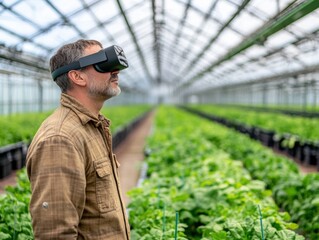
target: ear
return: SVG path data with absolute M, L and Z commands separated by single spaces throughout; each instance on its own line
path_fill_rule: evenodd
M 86 86 L 87 82 L 87 78 L 85 73 L 81 71 L 77 70 L 72 70 L 68 72 L 68 78 L 72 81 L 74 85 L 82 86 L 82 87 Z

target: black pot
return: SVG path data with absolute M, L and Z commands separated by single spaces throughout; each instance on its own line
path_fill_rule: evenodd
M 273 131 L 263 130 L 261 130 L 260 133 L 260 139 L 261 141 L 265 146 L 272 147 L 274 146 L 274 140 L 273 138 L 275 134 Z
M 23 166 L 23 159 L 22 159 L 23 157 L 22 148 L 18 148 L 20 149 L 16 149 L 11 151 L 12 153 L 12 170 L 17 170 L 22 168 Z
M 1 153 L 0 154 L 0 179 L 4 178 L 10 175 L 12 171 L 12 166 L 11 161 L 12 163 L 12 157 L 11 152 L 3 152 Z
M 313 143 L 307 142 L 304 145 L 304 156 L 305 154 L 304 163 L 307 165 L 316 165 L 317 162 L 316 157 L 316 147 Z
M 301 151 L 299 150 L 300 146 L 301 145 L 299 140 L 296 140 L 293 147 L 288 149 L 288 153 L 291 157 L 296 158 L 297 158 L 298 151 Z
M 285 137 L 283 136 L 280 137 L 275 139 L 273 136 L 273 140 L 274 142 L 273 145 L 275 150 L 280 151 L 284 151 L 285 148 L 283 147 L 282 143 L 285 139 Z

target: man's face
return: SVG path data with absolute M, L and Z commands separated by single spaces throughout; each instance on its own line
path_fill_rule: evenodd
M 120 94 L 121 90 L 119 86 L 119 81 L 118 77 L 119 71 L 109 72 L 105 73 L 97 72 L 92 65 L 91 65 L 82 70 L 87 75 L 88 79 L 87 85 L 88 89 L 88 94 L 92 97 L 98 98 L 102 98 L 105 100 L 118 95 Z M 97 52 L 101 50 L 100 46 L 96 45 L 88 47 L 85 51 L 85 55 L 89 55 Z

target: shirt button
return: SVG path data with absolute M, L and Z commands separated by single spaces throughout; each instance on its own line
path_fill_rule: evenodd
M 43 202 L 42 205 L 43 208 L 47 209 L 49 205 L 48 202 Z

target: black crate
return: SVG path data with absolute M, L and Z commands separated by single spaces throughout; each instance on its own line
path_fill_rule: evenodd
M 24 162 L 25 162 L 23 158 L 24 158 L 23 150 L 22 146 L 11 150 L 12 158 L 12 170 L 16 170 L 20 169 L 24 166 Z
M 304 146 L 304 154 L 305 156 L 304 161 L 306 165 L 317 165 L 317 156 L 316 152 L 317 148 L 313 143 L 305 143 Z
M 286 138 L 285 136 L 281 136 L 279 137 L 273 137 L 274 143 L 273 145 L 275 150 L 280 151 L 284 151 L 285 149 L 284 145 L 283 147 L 283 142 Z
M 273 140 L 275 133 L 272 131 L 264 130 L 260 130 L 260 139 L 261 141 L 265 146 L 272 147 L 274 146 L 274 138 Z
M 10 175 L 12 171 L 12 156 L 11 152 L 2 152 L 4 153 L 0 153 L 0 179 L 4 178 Z
M 27 145 L 23 142 L 18 142 L 13 144 L 12 144 L 1 147 L 0 148 L 0 158 L 1 164 L 0 162 L 1 172 L 1 176 L 2 178 L 10 174 L 12 170 L 17 170 L 22 168 L 25 164 L 26 153 L 27 149 Z
M 293 157 L 294 158 L 298 158 L 298 152 L 300 152 L 300 150 L 299 150 L 301 145 L 300 140 L 295 140 L 294 145 L 293 147 L 288 149 L 288 152 L 289 156 Z

